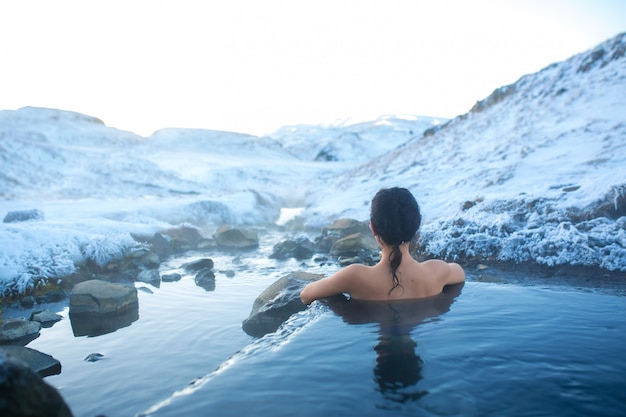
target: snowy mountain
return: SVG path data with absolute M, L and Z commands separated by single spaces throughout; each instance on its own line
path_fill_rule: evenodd
M 424 213 L 422 240 L 426 253 L 451 258 L 489 257 L 507 261 L 531 261 L 546 265 L 581 264 L 626 272 L 626 33 L 585 52 L 497 90 L 464 115 L 449 121 L 425 117 L 381 117 L 375 121 L 331 126 L 288 126 L 266 137 L 195 129 L 164 129 L 147 138 L 105 126 L 98 118 L 52 109 L 30 108 L 0 112 L 0 215 L 13 210 L 37 209 L 44 213 L 43 220 L 0 224 L 0 289 L 28 287 L 35 276 L 61 277 L 93 252 L 113 256 L 133 245 L 129 232 L 148 233 L 187 221 L 208 232 L 221 224 L 269 224 L 277 221 L 282 208 L 303 207 L 306 224 L 319 227 L 340 216 L 367 219 L 370 199 L 379 188 L 398 185 L 413 190 Z

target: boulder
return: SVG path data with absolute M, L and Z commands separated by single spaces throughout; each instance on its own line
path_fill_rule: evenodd
M 196 275 L 194 279 L 196 285 L 208 291 L 215 291 L 215 276 L 214 272 L 210 269 L 204 269 L 199 271 Z
M 259 337 L 277 330 L 283 322 L 287 320 L 291 315 L 306 308 L 300 299 L 300 293 L 304 286 L 310 282 L 315 281 L 322 278 L 322 275 L 303 272 L 293 272 L 280 278 L 263 291 L 254 302 L 250 316 L 243 321 L 242 326 L 243 330 L 248 334 L 255 337 Z
M 361 233 L 365 235 L 370 235 L 369 223 L 348 218 L 336 219 L 330 226 L 324 227 L 320 236 L 317 237 L 315 241 L 320 251 L 327 253 L 329 252 L 336 241 L 344 237 L 357 233 Z
M 43 381 L 42 377 L 22 362 L 0 354 L 0 415 L 8 417 L 24 417 L 28 416 L 49 417 L 72 417 L 71 411 L 57 390 Z
M 310 259 L 316 251 L 316 247 L 314 243 L 310 241 L 307 237 L 302 236 L 292 240 L 286 240 L 273 246 L 273 251 L 269 258 L 283 260 L 293 258 L 300 260 Z
M 197 272 L 204 269 L 213 269 L 214 263 L 212 259 L 208 258 L 204 258 L 184 264 L 182 267 L 187 271 L 190 272 Z
M 216 244 L 219 248 L 232 249 L 251 249 L 259 247 L 259 241 L 257 233 L 253 230 L 245 228 L 241 228 L 229 226 L 223 226 L 216 231 L 213 235 Z
M 75 285 L 70 295 L 70 314 L 80 314 L 84 313 L 99 314 L 104 314 L 117 313 L 130 309 L 138 304 L 137 291 L 134 287 L 125 285 L 112 283 L 100 280 L 88 280 Z
M 49 310 L 45 309 L 45 310 L 33 312 L 30 317 L 30 320 L 41 323 L 41 326 L 45 328 L 51 327 L 55 323 L 63 318 L 62 316 L 53 312 Z
M 141 282 L 146 283 L 158 288 L 160 287 L 161 278 L 157 269 L 144 269 L 139 272 L 134 280 Z
M 341 256 L 348 257 L 353 257 L 364 251 L 369 252 L 374 251 L 378 251 L 379 247 L 375 239 L 370 234 L 366 235 L 362 233 L 354 233 L 338 240 L 332 245 L 330 253 L 334 256 L 341 257 Z
M 163 274 L 161 277 L 162 282 L 176 282 L 181 280 L 182 276 L 181 274 L 177 273 L 171 273 L 169 274 Z
M 41 328 L 41 324 L 39 322 L 27 320 L 22 318 L 10 319 L 5 321 L 0 327 L 0 345 L 8 344 L 25 345 L 39 336 L 39 332 Z
M 35 220 L 37 221 L 44 220 L 44 214 L 41 210 L 35 209 L 30 210 L 25 210 L 9 211 L 6 215 L 3 220 L 4 223 L 11 223 L 28 221 Z
M 31 369 L 42 377 L 61 374 L 61 363 L 51 356 L 30 348 L 21 346 L 0 346 L 0 357 L 3 356 L 10 359 L 19 360 L 23 362 Z

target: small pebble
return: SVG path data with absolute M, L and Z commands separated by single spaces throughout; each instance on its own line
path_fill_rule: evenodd
M 85 361 L 94 362 L 101 360 L 104 356 L 103 354 L 97 353 L 91 353 L 84 358 Z

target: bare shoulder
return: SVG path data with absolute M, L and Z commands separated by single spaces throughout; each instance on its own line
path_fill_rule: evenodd
M 441 260 L 434 259 L 432 260 L 425 261 L 421 263 L 428 271 L 442 281 L 444 285 L 463 282 L 465 279 L 465 272 L 459 264 L 453 262 L 449 263 Z
M 308 304 L 314 300 L 342 293 L 350 293 L 353 288 L 357 285 L 358 281 L 367 271 L 371 270 L 371 267 L 360 264 L 353 264 L 343 268 L 334 274 L 330 276 L 308 284 L 301 292 L 300 297 L 303 303 Z

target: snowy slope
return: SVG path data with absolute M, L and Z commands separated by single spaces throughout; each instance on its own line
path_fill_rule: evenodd
M 378 188 L 396 185 L 406 186 L 414 192 L 425 213 L 424 239 L 430 252 L 451 257 L 481 255 L 516 261 L 530 260 L 551 265 L 570 263 L 597 265 L 614 270 L 626 270 L 626 73 L 626 35 L 619 35 L 596 48 L 522 78 L 514 84 L 498 89 L 469 112 L 383 156 L 347 173 L 326 186 L 332 193 L 321 191 L 311 196 L 310 221 L 322 223 L 337 213 L 339 206 L 343 215 L 359 218 L 368 218 L 366 196 L 372 196 Z

